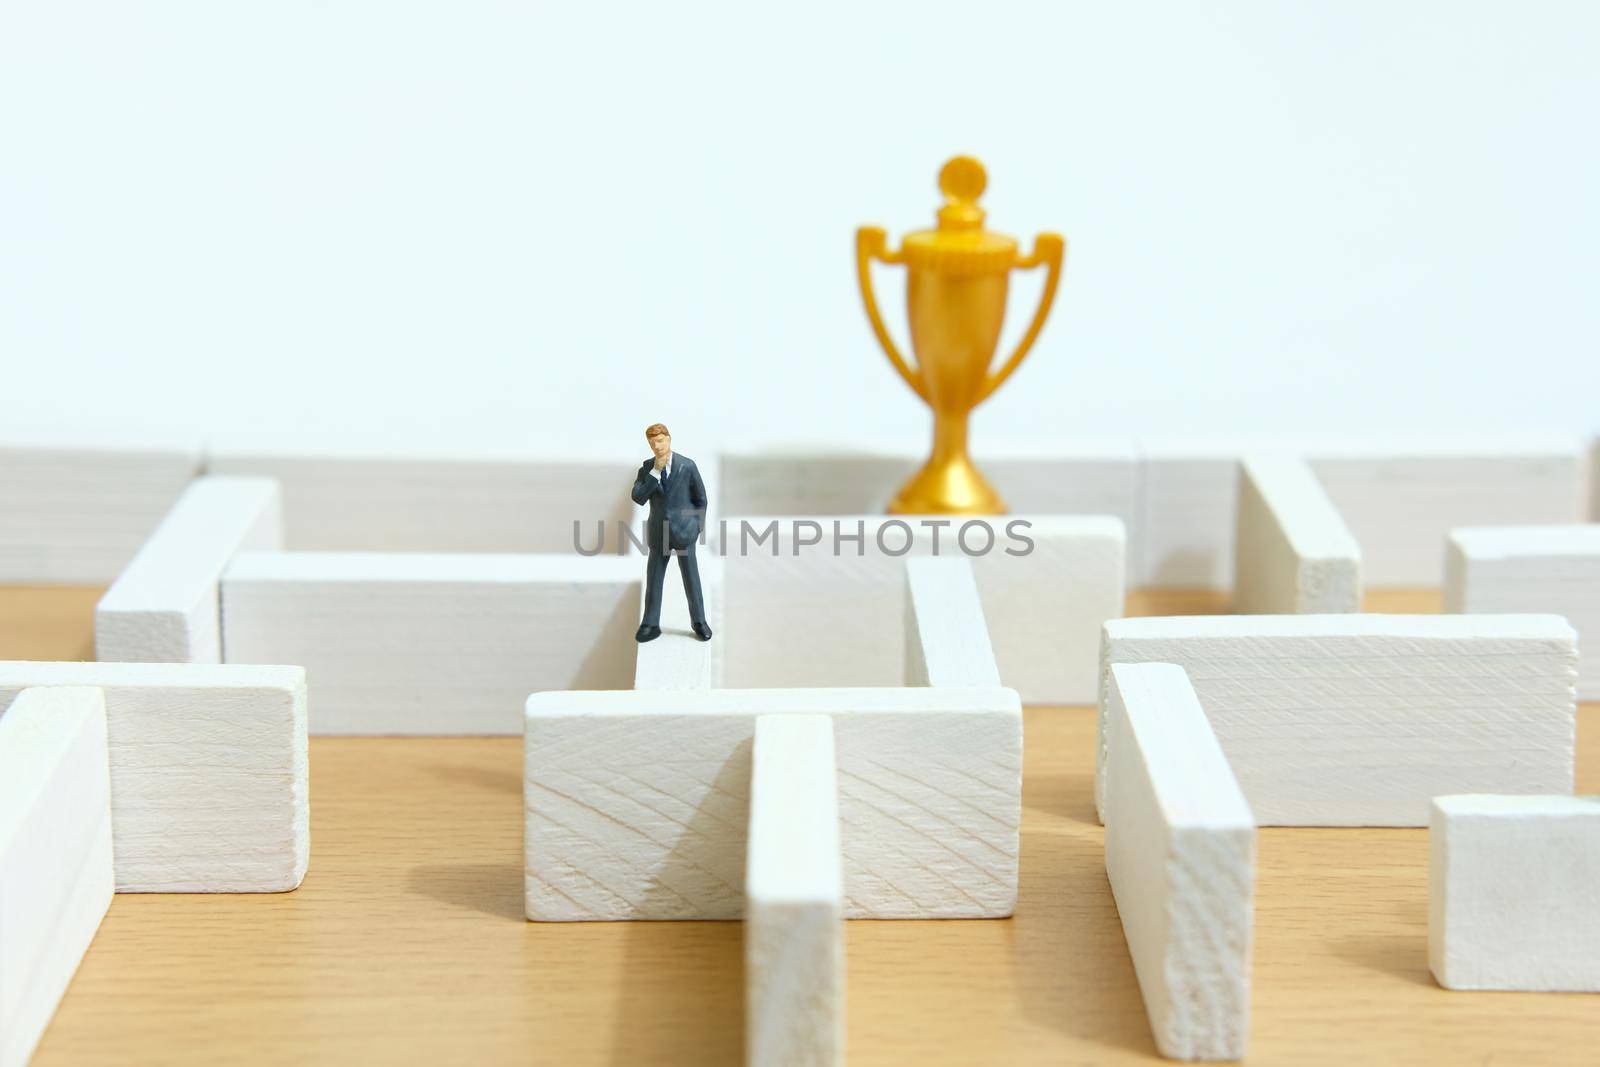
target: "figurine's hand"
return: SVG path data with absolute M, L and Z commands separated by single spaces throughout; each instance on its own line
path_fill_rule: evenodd
M 654 459 L 654 470 L 659 472 L 665 467 L 665 456 L 657 455 Z

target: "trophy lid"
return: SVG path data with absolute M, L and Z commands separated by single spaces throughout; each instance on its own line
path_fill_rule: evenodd
M 909 265 L 949 274 L 1007 273 L 1014 265 L 1017 249 L 1015 238 L 983 229 L 985 211 L 976 202 L 985 190 L 987 181 L 985 169 L 977 159 L 965 155 L 953 157 L 945 164 L 939 175 L 939 186 L 947 201 L 938 211 L 938 228 L 907 233 L 903 239 L 901 252 Z

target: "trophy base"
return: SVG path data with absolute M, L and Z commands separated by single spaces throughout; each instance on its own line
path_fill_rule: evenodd
M 945 514 L 956 515 L 996 515 L 1006 513 L 1004 501 L 965 454 L 950 459 L 930 459 L 916 475 L 901 488 L 888 506 L 890 514 L 911 515 Z

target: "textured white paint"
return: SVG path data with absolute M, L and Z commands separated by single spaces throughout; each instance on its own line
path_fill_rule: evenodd
M 220 577 L 234 556 L 241 550 L 282 548 L 282 524 L 279 488 L 270 478 L 203 477 L 193 481 L 98 604 L 95 616 L 96 657 L 101 661 L 222 663 L 219 593 Z
M 290 662 L 305 666 L 317 685 L 312 730 L 320 734 L 513 734 L 521 728 L 521 709 L 529 692 L 544 689 L 627 687 L 634 677 L 639 595 L 645 564 L 642 557 L 308 553 L 241 553 L 223 577 L 224 651 L 230 663 Z
M 23 662 L 0 662 L 0 715 L 21 690 L 33 687 L 94 686 L 105 690 L 117 891 L 122 892 L 277 892 L 296 888 L 304 876 L 309 858 L 309 825 L 305 671 L 297 666 Z
M 138 444 L 42 438 L 34 441 L 0 440 L 0 583 L 108 584 L 115 579 L 200 468 L 199 445 Z
M 1442 581 L 1444 543 L 1449 530 L 1460 527 L 1519 524 L 1571 523 L 1583 521 L 1587 488 L 1582 451 L 1579 441 L 1562 437 L 1517 437 L 1492 434 L 1460 440 L 1392 440 L 1383 438 L 1332 443 L 1308 442 L 1304 450 L 1325 489 L 1362 548 L 1364 579 L 1368 587 L 1438 586 Z
M 729 518 L 732 549 L 726 558 L 727 684 L 738 687 L 898 685 L 903 683 L 906 639 L 903 565 L 908 556 L 932 554 L 936 534 L 939 556 L 961 556 L 960 530 L 974 553 L 988 545 L 986 530 L 994 531 L 993 547 L 970 557 L 1001 679 L 1031 704 L 1083 704 L 1095 699 L 1100 625 L 1123 612 L 1125 536 L 1120 521 L 1110 517 L 1002 516 L 980 521 L 947 517 Z M 757 548 L 753 538 L 775 523 L 776 535 Z M 740 552 L 740 522 L 748 523 L 753 533 Z M 833 536 L 836 521 L 841 534 L 837 555 Z M 860 550 L 847 537 L 862 535 Z M 820 544 L 796 544 L 820 535 Z
M 1243 1059 L 1248 1037 L 1256 835 L 1254 818 L 1183 669 L 1169 663 L 1113 665 L 1108 686 L 1109 773 L 1104 842 L 1106 868 L 1158 1050 L 1168 1058 L 1219 1060 Z
M 702 689 L 720 687 L 724 673 L 722 651 L 726 643 L 723 606 L 723 563 L 710 553 L 696 553 L 707 620 L 714 636 L 710 642 L 702 642 L 693 634 L 689 612 L 676 559 L 670 560 L 663 584 L 663 597 L 660 619 L 662 635 L 652 641 L 638 645 L 633 685 L 636 690 L 661 689 Z M 643 615 L 644 583 L 642 575 L 639 584 L 639 609 L 634 622 Z M 645 562 L 640 558 L 641 573 Z
M 574 521 L 581 523 L 581 542 L 586 549 L 597 545 L 597 523 L 604 519 L 607 550 L 616 546 L 616 524 L 628 521 L 633 509 L 629 494 L 638 462 L 649 454 L 641 433 L 624 448 L 586 453 L 546 452 L 532 442 L 526 449 L 432 450 L 407 440 L 382 443 L 337 437 L 295 441 L 291 446 L 235 438 L 211 445 L 207 463 L 210 473 L 262 475 L 278 479 L 284 488 L 285 545 L 292 550 L 445 553 L 574 553 Z
M 1600 797 L 1452 795 L 1433 800 L 1429 842 L 1429 966 L 1439 983 L 1449 989 L 1600 992 Z
M 0 719 L 0 1067 L 21 1067 L 29 1060 L 110 904 L 113 893 L 112 837 L 105 701 L 101 691 L 92 687 L 24 690 Z
M 733 919 L 742 914 L 753 723 L 764 714 L 826 714 L 834 717 L 847 918 L 996 918 L 1011 914 L 1016 896 L 1022 743 L 1021 703 L 1010 689 L 885 688 L 537 693 L 528 700 L 525 759 L 526 908 L 529 919 L 553 921 L 617 919 Z
M 1425 826 L 1431 796 L 1459 792 L 1570 793 L 1574 782 L 1576 636 L 1564 619 L 1541 615 L 1427 616 L 1345 614 L 1341 615 L 1182 617 L 1113 620 L 1105 625 L 1104 664 L 1159 661 L 1184 667 L 1260 825 Z M 1107 770 L 1106 697 L 1102 689 L 1096 796 L 1103 818 Z
M 1294 457 L 1252 456 L 1241 462 L 1239 476 L 1234 612 L 1240 614 L 1322 614 L 1359 611 L 1361 598 L 1361 551 L 1308 464 Z
M 1578 632 L 1580 654 L 1577 690 L 1579 700 L 1600 700 L 1600 648 L 1584 647 L 1600 641 L 1600 525 L 1582 525 L 1466 528 L 1452 531 L 1446 553 L 1445 611 L 1472 613 L 1538 612 L 1565 616 Z
M 751 1064 L 837 1064 L 843 1062 L 845 1005 L 843 898 L 839 807 L 832 719 L 826 715 L 769 715 L 755 720 L 745 888 L 746 1063 Z
M 1001 683 L 970 561 L 963 557 L 924 557 L 905 560 L 906 642 L 906 684 L 914 686 L 997 686 Z

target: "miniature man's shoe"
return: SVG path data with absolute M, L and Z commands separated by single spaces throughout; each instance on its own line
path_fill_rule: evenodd
M 643 643 L 653 640 L 660 636 L 661 632 L 659 626 L 645 625 L 642 624 L 636 632 L 635 637 L 636 642 Z
M 704 642 L 712 639 L 713 632 L 706 622 L 701 621 L 693 623 L 693 630 L 698 639 Z

